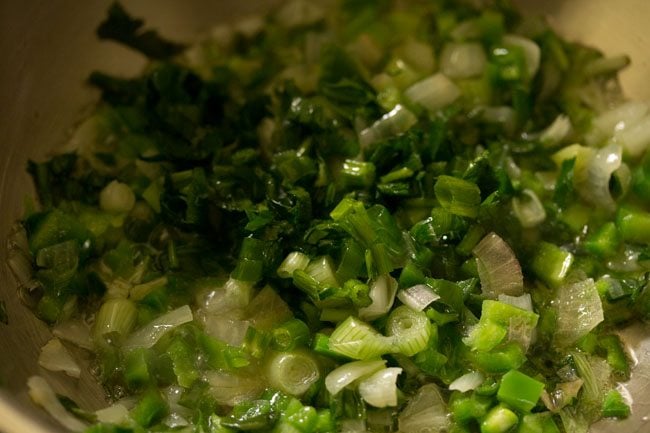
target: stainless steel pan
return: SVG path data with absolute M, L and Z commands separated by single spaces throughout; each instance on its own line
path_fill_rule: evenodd
M 92 69 L 127 75 L 136 73 L 145 63 L 141 57 L 111 43 L 100 43 L 93 35 L 109 4 L 106 0 L 83 2 L 71 0 L 0 0 L 0 175 L 0 239 L 6 238 L 14 221 L 21 216 L 25 196 L 34 193 L 24 167 L 28 159 L 42 157 L 62 143 L 70 129 L 92 106 L 98 95 L 82 84 Z M 58 391 L 75 399 L 83 408 L 96 409 L 104 404 L 102 391 L 87 372 L 78 381 L 48 374 L 36 365 L 39 349 L 49 337 L 47 329 L 18 301 L 15 282 L 4 265 L 0 269 L 0 299 L 6 302 L 10 321 L 8 326 L 0 323 L 0 431 L 7 433 L 41 433 L 62 431 L 28 400 L 25 389 L 26 378 L 36 373 L 46 376 Z M 628 53 L 634 63 L 621 77 L 627 95 L 639 99 L 650 99 L 650 26 L 650 0 L 516 0 L 526 13 L 542 13 L 548 15 L 551 23 L 567 37 L 597 46 L 609 54 Z M 124 0 L 129 9 L 168 36 L 186 41 L 212 24 L 251 14 L 268 7 L 269 1 L 259 0 L 227 1 Z M 593 431 L 650 432 L 650 424 L 644 423 L 650 414 L 650 342 L 642 338 L 650 335 L 650 331 L 641 325 L 624 332 L 640 363 L 634 373 L 630 389 L 635 399 L 632 418 L 622 423 L 601 422 Z M 6 251 L 0 244 L 0 263 L 5 263 Z

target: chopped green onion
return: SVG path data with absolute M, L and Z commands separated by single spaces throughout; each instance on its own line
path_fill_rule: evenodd
M 435 195 L 441 206 L 452 214 L 471 218 L 475 218 L 478 213 L 478 207 L 481 201 L 480 190 L 476 184 L 459 178 L 445 175 L 440 175 L 434 186 Z
M 378 277 L 371 283 L 370 287 L 369 296 L 372 301 L 370 305 L 359 309 L 359 315 L 362 319 L 369 320 L 373 320 L 387 313 L 393 305 L 397 290 L 398 284 L 396 280 L 388 274 L 385 274 Z
M 414 84 L 405 90 L 404 96 L 409 103 L 417 106 L 421 106 L 431 113 L 433 113 L 453 103 L 460 95 L 460 91 L 454 83 L 442 73 L 437 73 Z
M 372 406 L 379 408 L 389 407 L 393 407 L 397 405 L 397 388 L 396 384 L 397 376 L 402 372 L 402 368 L 394 367 L 390 367 L 378 371 L 366 377 L 359 382 L 359 393 L 362 399 Z
M 392 311 L 388 318 L 386 325 L 386 331 L 388 336 L 392 337 L 392 343 L 397 351 L 402 354 L 408 356 L 412 356 L 422 351 L 427 347 L 431 333 L 430 323 L 428 318 L 424 312 L 420 311 L 414 310 L 407 306 L 399 306 Z
M 142 395 L 133 409 L 131 409 L 130 414 L 131 418 L 138 424 L 143 427 L 149 427 L 167 415 L 169 411 L 169 404 L 157 390 L 148 390 Z
M 385 360 L 366 360 L 364 361 L 355 361 L 344 364 L 330 372 L 325 379 L 325 385 L 329 393 L 334 396 L 356 380 L 360 378 L 368 376 L 380 370 L 384 369 L 385 365 Z
M 505 433 L 511 430 L 519 421 L 518 416 L 511 410 L 504 406 L 499 405 L 490 410 L 486 416 L 481 422 L 480 427 L 481 433 Z
M 93 329 L 93 336 L 96 341 L 104 335 L 110 333 L 115 332 L 124 336 L 128 335 L 136 324 L 137 314 L 137 309 L 134 303 L 128 299 L 118 298 L 106 300 L 100 308 L 96 317 Z
M 351 187 L 355 188 L 357 187 L 366 188 L 372 186 L 375 180 L 375 167 L 373 163 L 369 162 L 356 161 L 348 159 L 344 161 L 340 174 L 340 180 L 345 187 Z
M 290 351 L 297 347 L 309 345 L 310 333 L 308 326 L 301 320 L 294 318 L 273 329 L 272 334 L 272 348 L 279 351 Z
M 404 304 L 416 311 L 422 311 L 433 302 L 440 299 L 440 295 L 436 294 L 427 284 L 418 284 L 402 290 L 397 293 L 397 298 Z M 400 283 L 403 277 L 400 276 Z
M 320 369 L 318 363 L 314 357 L 306 351 L 302 350 L 297 350 L 290 352 L 283 352 L 275 354 L 267 361 L 266 368 L 269 384 L 275 388 L 290 395 L 296 396 L 300 396 L 307 392 L 320 378 Z
M 277 270 L 278 276 L 282 278 L 291 278 L 295 270 L 305 270 L 310 262 L 310 258 L 306 255 L 300 252 L 295 251 L 288 254 Z
M 535 193 L 535 192 L 529 189 L 524 189 L 521 194 L 521 196 L 513 197 L 512 202 L 513 211 L 516 217 L 519 221 L 522 227 L 526 228 L 530 228 L 540 225 L 546 218 L 546 212 L 541 202 Z
M 329 338 L 329 349 L 336 353 L 355 359 L 364 360 L 370 359 L 390 352 L 392 348 L 392 339 L 384 337 L 368 324 L 352 316 L 338 325 Z
M 190 322 L 194 320 L 190 307 L 186 305 L 169 312 L 155 319 L 138 330 L 131 335 L 124 344 L 124 349 L 128 350 L 141 347 L 146 348 L 150 348 L 165 334 L 171 330 L 183 324 Z

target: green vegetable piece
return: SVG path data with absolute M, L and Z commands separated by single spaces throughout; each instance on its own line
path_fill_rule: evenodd
M 480 425 L 481 433 L 506 433 L 516 425 L 519 420 L 517 415 L 511 410 L 503 406 L 500 405 L 493 408 L 482 421 Z
M 624 241 L 642 244 L 650 244 L 650 214 L 644 212 L 636 211 L 623 207 L 618 210 L 616 217 L 616 225 L 621 237 Z
M 308 326 L 300 319 L 293 318 L 272 330 L 272 346 L 274 350 L 283 351 L 290 351 L 297 347 L 309 345 L 310 339 L 310 332 Z
M 124 375 L 127 386 L 131 389 L 137 389 L 149 384 L 151 380 L 151 376 L 148 363 L 149 353 L 147 349 L 142 348 L 138 348 L 126 353 L 125 360 Z
M 160 393 L 159 391 L 151 389 L 141 395 L 137 403 L 130 413 L 131 418 L 138 424 L 143 427 L 147 427 L 151 426 L 166 416 L 169 412 L 169 406 L 167 402 Z
M 442 207 L 444 209 L 455 215 L 473 218 L 477 217 L 479 207 L 481 200 L 481 192 L 479 188 L 475 183 L 451 176 L 441 175 L 438 179 L 434 186 L 435 195 Z
M 619 238 L 616 225 L 612 222 L 607 222 L 601 226 L 598 230 L 590 234 L 584 242 L 584 248 L 590 253 L 602 257 L 610 257 L 616 253 L 619 242 Z
M 612 417 L 622 419 L 628 418 L 631 413 L 631 410 L 629 406 L 625 401 L 620 393 L 616 390 L 610 390 L 605 396 L 603 401 L 602 408 L 602 413 L 604 417 Z
M 185 388 L 189 388 L 200 375 L 195 364 L 195 357 L 193 356 L 193 352 L 187 344 L 179 338 L 175 338 L 167 348 L 167 352 L 172 360 L 174 373 L 175 373 L 179 385 Z
M 41 249 L 70 240 L 76 240 L 81 248 L 87 243 L 92 243 L 92 238 L 90 232 L 72 216 L 58 209 L 55 209 L 50 211 L 30 216 L 26 222 L 30 251 L 34 254 Z
M 559 429 L 552 418 L 551 414 L 547 413 L 540 413 L 536 414 L 527 414 L 522 417 L 516 433 L 560 433 Z
M 365 188 L 372 186 L 375 179 L 375 165 L 371 162 L 363 162 L 348 159 L 344 161 L 340 175 L 340 180 L 344 187 Z
M 501 382 L 497 395 L 498 400 L 510 406 L 523 412 L 529 412 L 537 403 L 545 386 L 544 384 L 516 370 L 511 370 L 503 376 Z
M 117 1 L 109 9 L 106 19 L 101 23 L 97 30 L 97 36 L 101 39 L 108 39 L 116 41 L 136 50 L 153 59 L 163 60 L 180 53 L 185 49 L 184 45 L 179 44 L 165 40 L 155 31 L 142 29 L 144 21 L 141 19 L 131 17 Z
M 564 250 L 553 244 L 546 242 L 540 242 L 531 263 L 531 267 L 536 276 L 545 283 L 552 287 L 557 287 L 563 282 L 570 269 L 574 259 L 573 254 Z
M 487 352 L 491 350 L 503 341 L 508 333 L 507 328 L 490 320 L 485 320 L 472 329 L 468 336 L 462 341 L 473 350 L 478 351 Z
M 607 352 L 607 361 L 613 371 L 624 376 L 626 378 L 628 378 L 630 374 L 630 363 L 627 357 L 622 343 L 620 339 L 617 335 L 607 335 L 598 337 L 598 345 Z
M 472 352 L 470 357 L 476 365 L 487 373 L 492 374 L 504 373 L 511 370 L 521 367 L 526 362 L 526 356 L 520 344 L 516 343 L 509 343 L 504 346 L 493 350 L 489 352 Z
M 452 398 L 450 404 L 450 411 L 455 421 L 461 423 L 466 423 L 472 420 L 477 420 L 481 419 L 486 415 L 493 404 L 493 398 L 480 396 L 473 393 L 469 396 L 461 394 L 455 394 Z

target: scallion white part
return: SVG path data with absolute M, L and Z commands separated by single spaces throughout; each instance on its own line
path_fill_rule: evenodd
M 99 204 L 101 209 L 107 212 L 116 213 L 122 213 L 130 211 L 135 204 L 135 195 L 132 189 L 127 184 L 114 180 L 104 187 L 100 193 L 99 198 Z
M 567 347 L 574 343 L 593 329 L 604 320 L 603 309 L 600 297 L 594 281 L 590 278 L 558 288 L 555 303 L 557 310 L 557 320 L 554 338 L 555 343 L 561 347 Z
M 441 73 L 437 73 L 414 84 L 405 90 L 404 96 L 411 104 L 421 106 L 432 113 L 451 104 L 459 97 L 461 93 L 459 89 L 448 77 Z
M 355 317 L 351 316 L 337 326 L 330 336 L 329 343 L 330 350 L 353 359 L 366 360 L 391 352 L 392 348 L 392 339 L 382 335 L 366 323 Z
M 233 406 L 240 402 L 253 400 L 259 397 L 267 385 L 260 377 L 236 375 L 232 373 L 221 371 L 209 371 L 205 373 L 205 380 L 210 386 L 210 394 L 214 397 L 217 404 Z
M 58 399 L 56 395 L 46 380 L 39 376 L 32 376 L 27 381 L 28 393 L 33 402 L 44 409 L 66 429 L 79 432 L 85 430 L 86 424 L 68 412 Z
M 388 336 L 392 338 L 393 351 L 400 353 L 406 356 L 412 356 L 422 351 L 427 347 L 431 333 L 430 321 L 424 312 L 414 310 L 409 307 L 404 305 L 398 307 L 391 312 L 386 325 L 386 331 Z
M 397 377 L 403 370 L 398 367 L 389 367 L 378 371 L 360 381 L 358 389 L 362 399 L 372 406 L 379 408 L 389 407 L 393 407 L 397 405 L 397 388 L 396 383 Z
M 416 311 L 422 311 L 433 302 L 441 298 L 438 294 L 434 292 L 432 288 L 424 284 L 420 284 L 401 290 L 397 294 L 397 298 L 404 304 Z
M 470 372 L 463 375 L 454 380 L 449 386 L 449 391 L 459 391 L 463 393 L 475 389 L 482 384 L 485 379 L 484 375 L 481 372 L 475 371 L 474 372 Z
M 74 378 L 79 378 L 81 374 L 81 369 L 68 350 L 63 345 L 59 339 L 55 337 L 48 341 L 41 349 L 38 361 L 39 365 L 47 370 L 56 372 L 61 371 Z
M 371 284 L 369 294 L 372 301 L 370 305 L 359 309 L 359 317 L 365 320 L 373 320 L 380 317 L 388 312 L 393 305 L 397 290 L 398 284 L 394 278 L 388 274 L 378 276 Z
M 509 45 L 521 48 L 523 52 L 526 63 L 526 67 L 528 76 L 531 80 L 535 76 L 540 66 L 541 52 L 540 47 L 532 40 L 518 35 L 508 34 L 503 37 L 503 44 Z
M 637 122 L 622 130 L 615 132 L 612 141 L 622 146 L 624 151 L 625 155 L 631 158 L 639 158 L 645 153 L 650 143 L 650 115 L 646 115 Z
M 122 335 L 128 335 L 135 325 L 137 318 L 137 308 L 133 302 L 124 298 L 112 298 L 105 301 L 101 306 L 96 316 L 93 328 L 93 336 L 96 340 L 104 335 L 110 333 L 115 332 Z
M 494 232 L 491 232 L 480 241 L 473 250 L 473 253 L 476 257 L 479 276 L 483 293 L 490 297 L 496 297 L 500 294 L 505 294 L 513 296 L 517 296 L 523 294 L 523 276 L 520 265 L 514 253 L 508 244 Z
M 361 146 L 365 148 L 378 141 L 398 135 L 406 131 L 410 128 L 417 122 L 417 118 L 413 113 L 403 106 L 398 104 L 389 112 L 383 116 L 369 127 L 362 130 L 359 134 L 359 142 Z
M 562 114 L 557 116 L 551 124 L 540 133 L 539 140 L 542 145 L 546 148 L 552 148 L 562 143 L 572 130 L 571 122 L 568 116 Z
M 128 409 L 121 403 L 117 403 L 102 409 L 95 411 L 95 413 L 98 422 L 103 423 L 108 423 L 112 424 L 121 425 L 127 424 L 131 422 Z
M 139 348 L 150 348 L 166 333 L 175 328 L 183 324 L 193 321 L 192 311 L 188 305 L 185 305 L 160 316 L 133 333 L 127 340 L 123 346 L 125 350 L 129 350 Z
M 337 394 L 347 386 L 356 380 L 374 373 L 384 368 L 385 366 L 385 361 L 380 359 L 375 360 L 355 361 L 344 364 L 330 372 L 325 379 L 325 386 L 329 393 L 333 396 Z
M 277 275 L 281 278 L 291 278 L 295 270 L 305 270 L 309 264 L 310 258 L 306 255 L 297 251 L 289 253 L 278 268 L 277 271 Z
M 485 52 L 482 45 L 476 42 L 460 43 L 450 42 L 445 45 L 440 56 L 440 68 L 442 73 L 451 78 L 461 79 L 479 76 L 483 73 L 487 62 Z
M 535 192 L 530 189 L 524 189 L 519 196 L 513 197 L 512 204 L 513 212 L 523 228 L 530 228 L 535 227 L 543 222 L 546 218 L 546 212 L 543 205 Z
M 339 286 L 335 273 L 334 267 L 332 260 L 329 256 L 321 256 L 310 261 L 304 271 L 318 282 L 324 285 L 335 287 Z
M 594 146 L 602 143 L 616 133 L 624 130 L 637 123 L 647 115 L 649 111 L 649 107 L 647 103 L 639 101 L 628 101 L 610 110 L 604 112 L 600 114 L 592 120 L 590 131 L 585 135 L 585 140 L 588 145 Z
M 594 152 L 587 164 L 579 169 L 574 168 L 574 181 L 577 191 L 584 200 L 607 211 L 613 212 L 617 205 L 611 195 L 610 188 L 610 181 L 613 173 L 621 166 L 622 158 L 622 150 L 620 145 L 614 144 L 610 144 Z
M 435 384 L 430 383 L 422 386 L 412 398 L 398 416 L 398 431 L 402 432 L 417 433 L 426 433 L 447 431 L 450 421 L 447 408 L 438 388 Z
M 267 377 L 271 386 L 287 394 L 298 397 L 301 396 L 311 388 L 320 378 L 320 370 L 318 364 L 312 355 L 306 352 L 298 350 L 293 352 L 283 352 L 274 354 L 267 363 Z

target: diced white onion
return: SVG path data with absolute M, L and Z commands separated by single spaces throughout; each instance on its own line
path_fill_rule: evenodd
M 485 52 L 481 44 L 473 42 L 469 43 L 456 43 L 452 42 L 446 44 L 442 51 L 440 59 L 440 68 L 442 73 L 451 78 L 461 79 L 479 76 L 483 73 L 487 62 Z
M 368 431 L 365 420 L 361 418 L 355 419 L 344 419 L 340 421 L 340 425 L 339 429 L 340 433 L 367 433 Z
M 555 303 L 557 310 L 557 323 L 554 338 L 555 343 L 561 347 L 566 347 L 574 343 L 593 329 L 604 320 L 602 304 L 597 289 L 593 280 L 589 278 L 579 282 L 562 286 L 557 290 L 557 298 Z
M 491 232 L 482 239 L 473 250 L 473 253 L 476 257 L 479 276 L 483 293 L 490 297 L 494 298 L 501 294 L 516 296 L 523 294 L 523 276 L 520 265 L 514 253 L 508 244 L 494 232 Z
M 183 324 L 188 323 L 194 320 L 191 309 L 187 304 L 160 316 L 133 333 L 127 340 L 123 346 L 125 350 L 140 348 L 150 348 L 167 332 Z
M 45 379 L 39 376 L 32 376 L 27 380 L 28 394 L 34 403 L 42 407 L 55 419 L 63 426 L 67 429 L 73 431 L 83 431 L 87 426 L 86 424 L 69 413 L 61 403 L 52 389 Z
M 103 423 L 107 423 L 119 425 L 129 423 L 130 418 L 128 409 L 121 403 L 117 403 L 102 409 L 95 411 L 95 413 L 98 422 Z
M 247 331 L 251 324 L 250 320 L 243 320 L 239 314 L 242 311 L 230 313 L 204 315 L 200 316 L 204 328 L 206 333 L 211 336 L 232 346 L 239 346 L 243 343 Z
M 120 213 L 127 212 L 131 210 L 135 204 L 135 195 L 132 189 L 127 184 L 114 180 L 104 187 L 100 193 L 99 200 L 100 208 L 105 211 L 109 212 Z
M 398 431 L 412 433 L 431 433 L 447 431 L 450 423 L 447 408 L 438 388 L 434 383 L 423 385 L 409 401 L 398 417 Z
M 80 367 L 66 348 L 62 344 L 58 338 L 52 338 L 49 342 L 44 345 L 41 349 L 38 361 L 39 365 L 44 368 L 51 371 L 61 371 L 74 378 L 79 378 L 81 373 Z
M 441 298 L 432 288 L 424 284 L 419 284 L 402 290 L 398 292 L 397 297 L 402 303 L 415 310 L 421 311 L 433 302 Z
M 359 141 L 361 146 L 365 148 L 378 141 L 398 135 L 406 131 L 414 125 L 417 121 L 416 116 L 403 106 L 398 104 L 388 113 L 383 116 L 369 127 L 362 130 L 359 134 Z
M 398 367 L 390 367 L 378 371 L 363 379 L 359 384 L 359 393 L 362 399 L 372 406 L 380 408 L 397 406 L 397 388 L 396 383 L 397 377 L 403 370 Z
M 449 390 L 453 391 L 455 390 L 459 391 L 463 393 L 474 389 L 481 385 L 485 379 L 482 373 L 475 371 L 463 375 L 454 380 L 449 386 Z
M 84 349 L 93 350 L 94 346 L 92 342 L 89 325 L 80 320 L 70 320 L 56 325 L 52 331 L 53 335 L 60 339 L 71 343 Z
M 512 202 L 513 211 L 516 217 L 519 221 L 522 227 L 527 228 L 535 227 L 541 223 L 546 219 L 546 212 L 540 200 L 537 196 L 535 192 L 529 189 L 523 189 L 521 197 L 513 197 Z
M 441 73 L 437 73 L 414 84 L 405 90 L 404 97 L 412 104 L 421 106 L 433 113 L 451 104 L 459 97 L 461 93 L 458 87 L 447 77 Z
M 226 372 L 220 371 L 209 371 L 205 373 L 205 378 L 210 386 L 210 393 L 218 404 L 232 406 L 244 401 L 249 401 L 258 398 L 267 385 L 260 377 L 246 376 L 241 376 Z
M 376 278 L 371 284 L 369 295 L 372 301 L 370 305 L 359 309 L 359 318 L 370 321 L 378 318 L 387 313 L 393 305 L 398 285 L 397 281 L 387 273 Z
M 524 37 L 512 34 L 508 34 L 503 37 L 504 44 L 518 47 L 522 49 L 524 54 L 527 69 L 528 77 L 532 79 L 538 71 L 540 65 L 541 51 L 538 45 L 533 41 Z
M 254 327 L 259 330 L 267 330 L 290 319 L 293 315 L 292 311 L 287 304 L 270 285 L 266 285 L 251 301 L 245 310 L 247 318 Z
M 374 373 L 384 368 L 385 364 L 385 360 L 371 360 L 369 361 L 355 361 L 344 364 L 330 372 L 325 379 L 325 386 L 329 393 L 333 396 L 337 394 L 347 386 L 356 380 Z
M 521 309 L 533 312 L 533 307 L 531 295 L 528 292 L 520 296 L 511 296 L 504 294 L 498 294 L 498 301 L 507 304 L 514 306 Z

